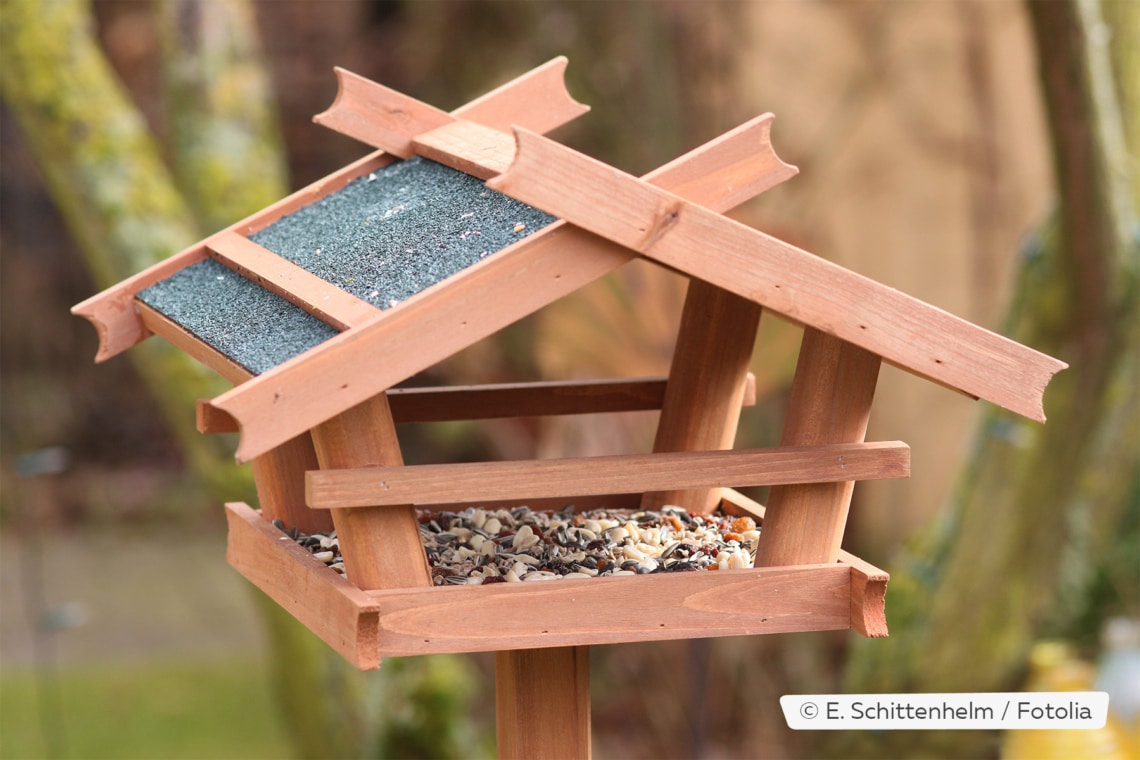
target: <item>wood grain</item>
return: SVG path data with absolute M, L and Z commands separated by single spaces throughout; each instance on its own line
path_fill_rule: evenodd
M 385 86 L 338 67 L 334 69 L 338 83 L 338 93 L 330 109 L 314 117 L 314 122 L 403 158 L 413 155 L 412 141 L 416 136 L 450 123 L 458 117 L 504 132 L 514 123 L 540 133 L 548 132 L 587 112 L 589 108 L 573 99 L 566 90 L 564 76 L 568 59 L 557 57 L 491 91 L 449 114 Z
M 894 365 L 1041 422 L 1045 419 L 1041 397 L 1049 380 L 1065 364 L 821 258 L 535 134 L 516 129 L 518 144 L 515 161 L 507 172 L 488 182 L 489 186 L 677 270 L 705 280 L 807 326 L 812 326 L 877 354 Z M 600 198 L 622 200 L 599 204 Z
M 379 646 L 375 637 L 376 611 L 380 604 L 318 560 L 244 503 L 229 503 L 225 505 L 228 529 L 226 556 L 228 563 L 326 643 L 358 668 L 368 670 L 378 668 L 380 663 Z
M 780 445 L 803 446 L 860 442 L 865 436 L 881 363 L 877 355 L 820 331 L 805 328 Z M 793 484 L 774 487 L 769 495 L 765 523 L 757 548 L 756 561 L 757 566 L 778 566 L 816 562 L 834 562 L 838 557 L 856 477 L 846 481 L 826 484 Z
M 227 231 L 211 237 L 206 244 L 209 254 L 236 272 L 269 290 L 324 322 L 341 331 L 364 324 L 374 318 L 381 311 L 367 302 L 283 258 L 235 232 Z
M 524 583 L 362 591 L 311 556 L 245 505 L 227 505 L 230 527 L 228 558 L 232 565 L 358 667 L 374 667 L 382 657 L 461 652 L 475 652 L 822 630 L 843 630 L 852 627 L 852 566 L 844 561 L 836 564 Z
M 369 506 L 333 516 L 347 575 L 360 589 L 374 589 L 430 586 L 431 582 L 426 555 L 423 549 L 413 508 L 405 505 L 381 509 Z M 351 468 L 401 468 L 402 457 L 385 394 L 380 394 L 317 426 L 311 433 L 321 471 Z
M 885 607 L 885 596 L 889 579 L 888 573 L 844 550 L 839 550 L 838 562 L 851 567 L 851 628 L 866 637 L 877 638 L 889 635 Z M 726 488 L 721 490 L 722 498 L 722 507 L 728 514 L 752 516 L 757 524 L 763 526 L 767 508 L 733 489 Z
M 280 519 L 287 529 L 295 528 L 309 534 L 334 530 L 334 525 L 331 513 L 308 509 L 305 503 L 305 472 L 319 468 L 319 464 L 310 434 L 305 433 L 252 460 L 251 465 L 261 511 L 266 520 Z
M 591 726 L 588 646 L 502 651 L 495 653 L 495 688 L 497 757 L 506 760 L 530 760 L 534 758 L 591 758 Z
M 307 473 L 306 501 L 312 508 L 331 509 L 384 505 L 454 503 L 494 500 L 563 497 L 569 501 L 579 495 L 644 492 L 650 490 L 820 482 L 907 477 L 909 473 L 909 447 L 900 442 L 877 443 L 609 456 L 579 458 L 325 470 Z
M 690 279 L 671 365 L 668 384 L 653 448 L 654 452 L 725 450 L 733 448 L 749 375 L 748 369 L 761 313 L 759 305 L 698 279 Z M 643 509 L 657 509 L 667 504 L 679 506 L 691 512 L 710 513 L 720 500 L 717 489 L 651 491 L 643 494 Z
M 396 388 L 386 391 L 395 423 L 415 423 L 640 411 L 659 410 L 665 397 L 666 377 L 605 380 L 548 381 L 461 386 Z M 209 400 L 198 400 L 197 405 L 197 422 L 199 433 L 238 433 L 238 423 L 232 417 L 210 405 Z M 755 377 L 750 372 L 746 379 L 741 403 L 745 406 L 755 405 Z
M 419 155 L 481 179 L 486 180 L 506 170 L 514 158 L 515 142 L 510 133 L 489 128 L 470 121 L 459 120 L 418 135 L 412 142 L 412 148 Z

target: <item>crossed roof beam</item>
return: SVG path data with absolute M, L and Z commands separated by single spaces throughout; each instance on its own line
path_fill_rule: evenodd
M 236 387 L 208 402 L 215 411 L 230 415 L 242 431 L 237 459 L 252 459 L 641 256 L 752 300 L 792 321 L 814 327 L 882 356 L 887 362 L 968 395 L 985 399 L 1037 421 L 1044 421 L 1042 396 L 1049 379 L 1065 364 L 726 217 L 721 214 L 795 174 L 797 170 L 780 160 L 770 145 L 771 113 L 760 116 L 638 179 L 539 135 L 588 110 L 568 95 L 563 78 L 566 61 L 560 57 L 450 113 L 338 68 L 338 98 L 316 121 L 381 150 L 72 309 L 97 325 L 102 361 L 149 335 L 154 321 L 133 300 L 138 291 L 210 255 L 344 331 L 337 336 L 258 376 L 232 372 Z M 250 242 L 245 236 L 390 161 L 420 155 L 488 181 L 488 186 L 558 217 L 559 221 L 387 310 L 380 311 Z M 190 352 L 206 350 L 189 339 L 182 347 Z

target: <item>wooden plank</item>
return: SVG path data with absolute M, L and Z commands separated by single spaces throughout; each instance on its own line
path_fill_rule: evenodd
M 376 668 L 380 657 L 509 650 L 823 630 L 843 630 L 851 627 L 851 565 L 844 564 L 665 574 L 527 583 L 362 591 L 318 561 L 244 504 L 227 504 L 230 532 L 227 558 L 234 567 L 358 667 Z
M 510 133 L 489 128 L 470 121 L 459 120 L 418 135 L 412 142 L 412 147 L 419 155 L 481 179 L 486 180 L 506 170 L 514 158 L 515 142 Z
M 566 64 L 565 58 L 557 58 L 448 114 L 432 116 L 437 127 L 457 116 L 505 131 L 514 122 L 539 132 L 546 132 L 587 111 L 588 107 L 576 103 L 565 90 L 563 75 Z M 207 257 L 205 240 L 72 307 L 72 313 L 88 319 L 96 329 L 100 340 L 96 361 L 105 361 L 148 337 L 149 333 L 134 308 L 136 293 Z M 378 150 L 222 230 L 248 236 L 268 226 L 283 216 L 339 190 L 356 178 L 367 175 L 391 163 L 395 156 Z M 369 127 L 369 114 L 365 112 L 357 118 Z M 331 118 L 316 117 L 318 122 L 329 125 Z M 339 93 L 337 100 L 346 106 L 353 98 L 342 99 Z M 416 108 L 403 101 L 401 108 Z
M 488 186 L 638 252 L 658 262 L 717 285 L 805 325 L 812 326 L 879 355 L 896 366 L 1041 422 L 1045 420 L 1041 396 L 1050 378 L 1065 364 L 763 233 L 526 130 L 515 130 L 519 148 L 510 170 L 488 182 Z M 602 202 L 598 199 L 617 199 L 621 202 Z
M 319 465 L 310 435 L 305 433 L 252 460 L 251 465 L 262 516 L 269 521 L 280 519 L 287 528 L 295 528 L 306 533 L 326 532 L 334 529 L 332 514 L 306 508 L 304 492 L 305 472 L 317 469 Z
M 493 500 L 481 500 L 476 503 L 470 501 L 445 503 L 427 505 L 422 508 L 434 511 L 450 511 L 455 512 L 475 506 L 489 510 L 504 508 L 509 510 L 524 504 L 534 511 L 559 511 L 569 505 L 577 513 L 596 509 L 617 510 L 634 510 L 640 507 L 640 494 L 601 494 L 577 496 L 572 499 L 562 496 L 535 499 L 528 498 L 522 503 L 517 499 Z M 317 512 L 321 512 L 329 510 L 311 510 Z
M 852 627 L 855 631 L 868 638 L 880 638 L 888 636 L 888 630 L 885 607 L 885 598 L 889 576 L 886 572 L 852 555 L 842 552 L 839 561 L 851 567 L 851 617 Z
M 543 381 L 539 382 L 427 388 L 398 388 L 387 391 L 396 422 L 422 422 L 640 411 L 659 409 L 665 394 L 666 378 L 632 378 L 616 380 Z
M 761 312 L 755 303 L 697 279 L 690 279 L 671 365 L 668 384 L 653 448 L 655 452 L 726 450 L 733 447 L 749 374 L 748 370 Z M 648 491 L 643 497 L 642 508 L 652 510 L 668 504 L 679 506 L 691 512 L 706 513 L 714 510 L 720 499 L 718 489 Z
M 361 509 L 333 515 L 347 575 L 356 586 L 363 589 L 430 587 L 431 581 L 426 555 L 423 549 L 413 508 L 405 505 L 382 509 L 366 506 Z M 385 394 L 381 394 L 313 428 L 312 437 L 321 470 L 338 470 L 344 468 L 373 468 L 384 466 L 401 469 L 402 457 Z
M 563 79 L 568 59 L 557 57 L 475 100 L 449 114 L 339 67 L 335 68 L 338 84 L 338 93 L 330 109 L 314 117 L 314 122 L 403 158 L 413 155 L 411 140 L 417 135 L 448 124 L 458 117 L 504 132 L 514 123 L 544 134 L 590 110 L 570 97 Z
M 380 310 L 333 284 L 292 263 L 243 236 L 230 230 L 213 236 L 206 243 L 208 253 L 231 269 L 271 291 L 315 317 L 341 331 L 364 324 L 379 314 Z
M 210 402 L 242 422 L 243 435 L 236 454 L 240 462 L 249 459 L 431 366 L 521 318 L 620 267 L 636 256 L 629 250 L 562 223 L 556 223 L 386 311 L 369 324 L 343 333 Z M 685 167 L 697 175 L 705 164 L 719 182 L 687 186 L 695 192 L 707 193 L 692 200 L 722 211 L 741 199 L 740 187 L 756 193 L 791 175 L 767 142 L 771 119 L 769 114 L 709 143 L 647 175 L 650 182 L 686 179 Z M 760 161 L 751 158 L 755 153 L 765 157 Z
M 666 378 L 633 378 L 617 380 L 541 381 L 537 382 L 444 387 L 396 388 L 386 391 L 394 420 L 397 424 L 526 417 L 660 410 L 666 391 Z M 197 401 L 197 429 L 204 434 L 239 432 L 237 421 L 204 398 Z M 747 373 L 741 406 L 752 406 L 756 404 L 755 375 Z
M 226 559 L 228 563 L 335 650 L 358 668 L 369 670 L 379 668 L 380 658 L 375 626 L 377 602 L 314 557 L 244 503 L 225 504 L 228 528 Z
M 495 678 L 497 757 L 506 760 L 530 760 L 534 758 L 591 758 L 591 729 L 588 646 L 502 651 L 496 653 Z
M 242 383 L 252 377 L 252 373 L 159 312 L 146 304 L 135 301 L 135 309 L 147 334 L 156 334 L 197 360 L 201 362 L 235 385 Z
M 888 633 L 885 606 L 885 596 L 889 577 L 888 573 L 841 549 L 838 553 L 838 562 L 851 567 L 851 626 L 853 630 L 869 638 L 886 637 Z M 753 517 L 757 524 L 763 526 L 766 510 L 764 506 L 744 496 L 733 489 L 722 489 L 722 507 L 730 514 L 745 514 Z
M 649 490 L 839 481 L 904 477 L 909 476 L 909 447 L 900 442 L 888 442 L 743 450 L 624 455 L 579 458 L 324 470 L 307 473 L 306 502 L 313 508 L 336 509 L 385 505 L 451 503 L 514 499 L 564 497 L 569 500 L 579 495 L 643 492 Z
M 565 76 L 568 60 L 565 56 L 557 56 L 544 64 L 470 102 L 451 114 L 508 133 L 513 124 L 520 124 L 535 132 L 547 133 L 589 111 L 590 107 L 575 100 L 566 89 Z
M 88 319 L 96 329 L 100 339 L 96 362 L 102 362 L 124 351 L 150 335 L 136 307 L 135 297 L 139 292 L 208 257 L 208 238 L 85 300 L 71 309 L 71 313 Z M 392 162 L 393 157 L 377 152 L 364 157 L 232 225 L 218 234 L 233 233 L 249 235 L 277 221 L 280 217 L 338 190 L 356 178 L 369 174 Z
M 537 382 L 444 387 L 396 388 L 386 391 L 395 423 L 415 423 L 541 416 L 660 410 L 666 387 L 666 378 L 633 378 L 616 380 L 541 381 Z M 231 433 L 239 430 L 236 420 L 212 406 L 208 400 L 198 400 L 198 430 L 203 433 Z M 755 405 L 755 376 L 748 374 L 742 405 Z
M 452 117 L 443 111 L 339 67 L 334 69 L 338 84 L 338 92 L 330 108 L 312 118 L 314 122 L 403 159 L 410 158 L 414 153 L 411 146 L 410 136 L 450 123 Z
M 783 161 L 776 155 L 771 146 L 771 130 L 775 116 L 769 112 L 756 117 L 721 135 L 709 144 L 719 146 L 700 163 L 675 160 L 663 166 L 652 174 L 652 183 L 677 195 L 710 208 L 727 211 L 798 174 L 798 168 Z M 720 197 L 720 202 L 714 206 L 699 200 L 708 197 Z
M 804 334 L 781 441 L 782 445 L 817 445 L 860 442 L 865 436 L 881 362 L 877 355 L 820 331 L 806 327 Z M 825 484 L 793 484 L 774 487 L 769 495 L 764 527 L 757 547 L 756 566 L 794 565 L 815 562 L 834 562 L 838 556 L 855 481 L 854 477 L 847 480 Z
M 488 651 L 826 630 L 850 629 L 850 568 L 841 564 L 794 567 L 654 574 L 639 576 L 499 584 L 369 593 L 382 607 L 377 621 L 379 646 L 384 657 L 435 653 Z

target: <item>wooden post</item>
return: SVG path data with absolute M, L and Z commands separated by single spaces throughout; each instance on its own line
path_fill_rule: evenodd
M 371 507 L 337 511 L 332 518 L 337 531 L 347 577 L 361 590 L 431 586 L 430 570 L 420 538 L 413 506 Z M 312 436 L 320 469 L 334 469 L 402 465 L 403 461 L 386 393 L 381 393 L 313 428 Z
M 585 760 L 591 757 L 591 729 L 589 679 L 589 648 L 584 646 L 502 651 L 496 652 L 496 709 L 497 755 L 502 760 L 519 760 L 567 758 Z
M 748 370 L 761 312 L 760 305 L 693 277 L 689 284 L 654 445 L 654 453 L 732 449 L 734 443 L 745 389 Z M 656 509 L 668 504 L 679 506 L 691 512 L 710 513 L 719 502 L 719 489 L 648 492 L 642 499 L 641 509 Z
M 266 520 L 280 519 L 287 528 L 295 528 L 306 533 L 327 532 L 333 529 L 332 515 L 326 510 L 313 510 L 306 507 L 305 490 L 305 472 L 318 469 L 319 465 L 311 437 L 308 433 L 303 433 L 259 457 L 254 458 L 251 463 L 260 506 Z
M 813 328 L 805 329 L 781 442 L 782 446 L 857 442 L 864 440 L 881 361 L 877 355 Z M 837 560 L 855 482 L 848 482 L 778 486 L 772 488 L 757 550 L 756 567 L 821 563 L 833 563 Z

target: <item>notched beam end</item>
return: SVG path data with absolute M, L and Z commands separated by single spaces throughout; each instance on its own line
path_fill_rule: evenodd
M 886 638 L 889 634 L 885 606 L 885 598 L 889 577 L 887 573 L 857 558 L 843 553 L 842 561 L 851 564 L 851 579 L 850 583 L 851 601 L 851 628 L 867 638 Z
M 1044 394 L 1046 389 L 1055 375 L 1069 367 L 1067 363 L 1044 354 L 1040 354 L 1039 371 L 1038 377 L 1032 386 L 1040 389 L 1037 395 L 1037 406 L 1033 414 L 1026 414 L 1026 416 L 1040 423 L 1046 423 L 1046 418 L 1044 407 Z
M 239 436 L 238 443 L 234 456 L 237 463 L 244 464 L 267 452 L 273 447 L 259 444 L 246 428 L 237 408 L 227 405 L 226 399 L 236 388 L 212 399 L 199 401 L 197 407 L 197 424 L 200 432 L 205 433 L 238 432 Z
M 105 318 L 97 297 L 83 302 L 75 306 L 70 310 L 73 315 L 87 320 L 97 332 L 98 345 L 94 361 L 98 363 L 105 362 L 151 335 L 137 317 L 132 321 L 119 320 L 118 340 L 112 341 L 111 336 L 112 332 L 110 322 Z M 128 326 L 124 331 L 123 325 Z
M 196 426 L 199 433 L 206 434 L 235 433 L 240 431 L 240 425 L 237 419 L 224 410 L 214 407 L 208 399 L 198 399 L 196 406 Z
M 410 158 L 414 153 L 410 142 L 416 135 L 448 123 L 452 117 L 426 104 L 337 66 L 334 70 L 338 83 L 338 91 L 333 103 L 327 110 L 313 117 L 314 122 L 403 159 Z
M 564 78 L 569 59 L 559 56 L 454 111 L 454 115 L 502 131 L 508 131 L 513 124 L 520 124 L 538 133 L 546 133 L 588 112 L 591 107 L 578 101 L 570 95 Z

